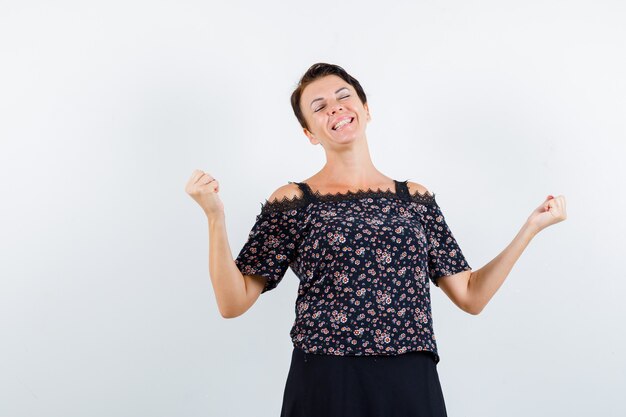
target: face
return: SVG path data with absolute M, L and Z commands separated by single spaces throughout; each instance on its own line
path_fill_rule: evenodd
M 307 86 L 302 93 L 300 104 L 301 110 L 310 129 L 303 129 L 306 136 L 315 144 L 320 143 L 324 146 L 328 143 L 347 143 L 364 136 L 367 123 L 371 119 L 367 104 L 362 104 L 356 92 L 352 86 L 336 75 L 329 75 L 316 80 Z

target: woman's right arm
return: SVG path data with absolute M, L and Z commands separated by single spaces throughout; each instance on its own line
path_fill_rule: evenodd
M 201 170 L 194 170 L 184 189 L 202 208 L 208 220 L 209 244 L 209 272 L 220 313 L 224 318 L 233 318 L 242 314 L 250 308 L 259 297 L 265 285 L 265 277 L 243 275 L 235 263 L 230 250 L 225 224 L 224 206 L 218 195 L 219 189 L 219 182 L 209 174 Z
M 243 314 L 255 303 L 265 285 L 265 277 L 251 275 L 243 275 L 235 263 L 231 252 L 226 230 L 224 214 L 213 216 L 208 216 L 209 242 L 209 272 L 220 313 L 225 318 L 234 318 Z

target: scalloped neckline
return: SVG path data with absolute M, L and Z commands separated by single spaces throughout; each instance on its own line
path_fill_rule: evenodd
M 355 191 L 349 190 L 341 192 L 331 193 L 322 193 L 318 190 L 313 190 L 310 185 L 306 182 L 299 183 L 305 185 L 313 196 L 321 201 L 324 201 L 328 199 L 332 199 L 344 197 L 360 196 L 363 195 L 366 197 L 371 194 L 378 196 L 382 193 L 385 194 L 390 194 L 398 196 L 398 181 L 394 179 L 394 183 L 393 187 L 389 187 L 383 191 L 380 187 L 373 191 L 371 187 L 364 189 L 360 188 Z
M 384 190 L 380 188 L 374 190 L 370 187 L 367 189 L 362 189 L 360 188 L 355 191 L 349 190 L 341 192 L 332 193 L 322 193 L 318 190 L 313 191 L 309 184 L 305 182 L 301 182 L 298 184 L 304 184 L 312 195 L 321 201 L 331 201 L 343 198 L 350 198 L 355 196 L 362 197 L 374 196 L 374 197 L 391 195 L 397 198 L 402 198 L 400 194 L 400 184 L 406 184 L 409 180 L 401 181 L 393 179 L 394 183 L 393 190 L 389 187 Z M 407 184 L 406 190 L 410 198 L 416 200 L 431 199 L 434 197 L 434 193 L 429 193 L 428 191 L 421 193 L 417 189 L 415 193 L 411 193 Z M 292 182 L 297 184 L 297 182 Z
M 402 199 L 406 198 L 401 195 L 400 184 L 406 184 L 409 180 L 401 181 L 394 180 L 394 184 L 393 191 L 390 186 L 385 190 L 378 188 L 372 191 L 371 187 L 367 189 L 359 189 L 355 191 L 349 190 L 343 192 L 329 193 L 322 193 L 318 190 L 313 191 L 307 182 L 300 182 L 290 181 L 288 183 L 301 184 L 308 189 L 308 193 L 316 200 L 320 202 L 324 202 L 356 200 L 367 198 L 390 197 L 396 199 Z M 311 203 L 306 194 L 301 196 L 295 195 L 291 198 L 286 196 L 281 199 L 267 200 L 262 204 L 262 211 L 269 210 L 281 210 L 298 207 L 302 205 Z M 418 189 L 415 193 L 411 193 L 407 185 L 406 189 L 409 200 L 422 203 L 434 201 L 435 194 L 427 191 L 422 194 Z

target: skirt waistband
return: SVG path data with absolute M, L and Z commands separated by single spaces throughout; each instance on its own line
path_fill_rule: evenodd
M 293 346 L 293 354 L 294 358 L 298 358 L 306 362 L 313 360 L 330 362 L 337 361 L 347 361 L 367 363 L 376 363 L 379 361 L 399 361 L 417 358 L 426 358 L 436 363 L 435 353 L 426 350 L 420 351 L 411 351 L 396 355 L 340 355 L 324 354 L 310 353 L 297 346 Z

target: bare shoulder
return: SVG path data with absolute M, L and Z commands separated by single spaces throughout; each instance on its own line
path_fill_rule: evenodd
M 297 184 L 293 183 L 289 183 L 278 188 L 274 191 L 268 199 L 269 202 L 282 201 L 286 199 L 292 200 L 296 197 L 302 197 L 302 192 Z
M 428 188 L 421 184 L 414 182 L 407 181 L 407 185 L 411 194 L 414 195 L 418 193 L 422 195 L 428 194 L 428 195 L 432 196 L 432 194 L 428 189 Z

